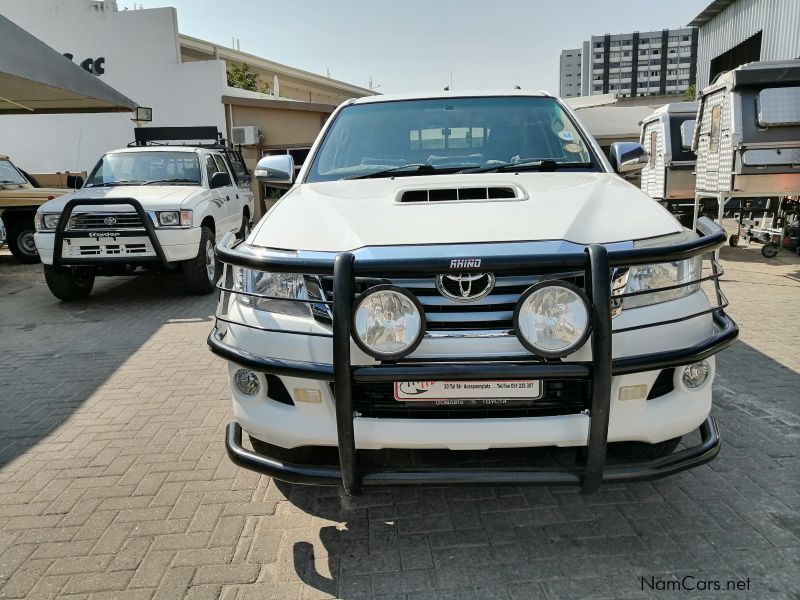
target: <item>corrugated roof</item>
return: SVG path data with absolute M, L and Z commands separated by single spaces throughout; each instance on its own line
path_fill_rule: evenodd
M 737 0 L 713 0 L 710 4 L 693 19 L 687 26 L 692 27 L 700 27 Z

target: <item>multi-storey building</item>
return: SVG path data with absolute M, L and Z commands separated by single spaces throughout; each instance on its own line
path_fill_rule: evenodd
M 559 95 L 564 98 L 582 96 L 581 65 L 582 48 L 574 49 L 562 50 L 560 58 L 559 72 L 560 76 L 559 91 Z
M 693 28 L 621 34 L 594 36 L 584 43 L 581 53 L 581 95 L 591 95 L 613 93 L 621 97 L 674 94 L 682 94 L 696 81 L 697 59 L 697 30 Z M 561 57 L 562 73 L 561 81 L 563 86 L 567 71 L 563 68 L 566 52 L 575 54 L 576 50 L 564 50 Z

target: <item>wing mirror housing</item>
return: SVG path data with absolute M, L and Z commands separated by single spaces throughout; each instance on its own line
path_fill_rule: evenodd
M 294 161 L 292 156 L 288 154 L 266 156 L 258 161 L 255 171 L 255 175 L 259 182 L 270 185 L 276 185 L 283 186 L 292 184 L 294 180 Z
M 211 189 L 214 189 L 231 185 L 231 179 L 229 173 L 219 172 L 215 172 L 212 176 L 209 185 Z
M 610 149 L 610 162 L 615 172 L 619 174 L 632 172 L 641 170 L 647 163 L 649 159 L 648 155 L 645 149 L 641 144 L 634 142 L 616 142 L 611 144 Z

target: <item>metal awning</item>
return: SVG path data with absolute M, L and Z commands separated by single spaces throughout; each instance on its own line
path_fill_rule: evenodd
M 97 78 L 0 14 L 0 114 L 45 114 L 91 112 L 127 112 L 135 110 L 137 104 Z

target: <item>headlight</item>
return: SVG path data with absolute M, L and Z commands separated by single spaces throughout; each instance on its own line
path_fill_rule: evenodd
M 641 307 L 679 299 L 699 291 L 700 283 L 688 283 L 702 278 L 702 258 L 698 256 L 687 260 L 636 266 L 625 269 L 619 269 L 615 272 L 612 287 L 612 314 L 615 315 L 624 309 Z M 667 246 L 696 239 L 697 235 L 689 230 L 683 232 L 635 242 L 635 247 L 648 247 Z M 629 293 L 637 293 L 637 295 L 621 299 L 613 297 Z M 648 291 L 666 287 L 670 289 L 645 293 Z
M 159 226 L 177 226 L 190 227 L 192 224 L 192 210 L 184 210 L 182 211 L 163 211 L 157 212 L 158 222 Z
M 586 340 L 590 331 L 589 303 L 584 294 L 580 289 L 566 282 L 551 280 L 538 283 L 529 288 L 521 296 L 514 313 L 514 327 L 520 342 L 529 350 L 538 355 L 549 358 L 561 358 L 578 349 Z
M 60 213 L 43 213 L 37 212 L 34 218 L 35 230 L 40 231 L 55 230 L 58 224 L 60 217 Z
M 250 270 L 239 267 L 233 267 L 233 290 L 272 297 L 263 298 L 241 294 L 236 296 L 238 302 L 260 311 L 299 316 L 311 316 L 311 308 L 309 303 L 292 301 L 287 299 L 309 299 L 306 276 L 300 274 L 286 273 L 276 273 Z
M 352 334 L 356 343 L 363 351 L 377 359 L 397 359 L 411 353 L 420 343 L 424 334 L 426 323 L 423 309 L 418 300 L 403 289 L 389 285 L 379 285 L 366 290 L 358 300 L 353 313 L 352 326 Z
M 627 309 L 651 305 L 678 299 L 696 292 L 700 287 L 700 283 L 688 283 L 700 279 L 702 270 L 702 260 L 699 256 L 687 260 L 630 267 L 626 273 L 621 273 L 615 280 L 625 279 L 625 285 L 613 292 L 617 294 L 626 293 L 641 293 L 622 299 L 622 307 Z M 673 288 L 659 291 L 658 288 Z M 657 290 L 650 293 L 644 293 L 648 290 Z M 689 285 L 680 285 L 685 283 Z

